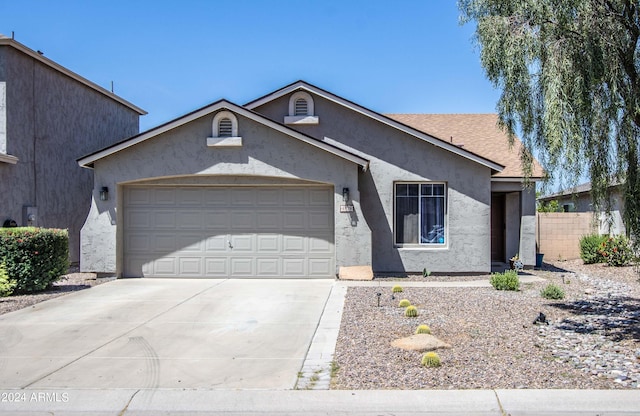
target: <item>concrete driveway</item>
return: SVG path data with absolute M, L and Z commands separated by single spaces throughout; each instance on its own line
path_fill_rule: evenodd
M 293 389 L 334 280 L 188 280 L 166 279 L 125 279 L 107 283 L 88 290 L 57 298 L 26 309 L 0 316 L 0 388 L 10 389 L 87 388 Z

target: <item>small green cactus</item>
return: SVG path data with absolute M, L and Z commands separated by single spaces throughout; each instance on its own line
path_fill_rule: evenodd
M 425 277 L 425 278 L 430 276 L 431 275 L 431 271 L 430 271 L 425 268 L 423 270 L 423 277 Z
M 431 331 L 429 326 L 427 325 L 419 325 L 416 330 L 415 333 L 416 334 L 431 334 Z
M 395 293 L 399 293 L 403 292 L 403 288 L 400 285 L 396 285 L 392 287 L 392 292 Z
M 427 367 L 438 367 L 442 364 L 440 358 L 437 353 L 433 352 L 428 352 L 423 355 L 422 360 L 422 365 L 423 365 Z
M 412 305 L 407 306 L 407 307 L 405 311 L 405 316 L 408 317 L 417 317 L 418 315 L 418 311 L 416 307 Z
M 405 308 L 411 305 L 410 301 L 406 299 L 402 299 L 399 303 L 398 307 L 405 307 Z

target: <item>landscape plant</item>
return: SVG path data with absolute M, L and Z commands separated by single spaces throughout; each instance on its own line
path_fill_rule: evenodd
M 439 355 L 435 352 L 432 351 L 425 353 L 422 358 L 422 365 L 428 367 L 437 367 L 441 366 L 441 361 Z
M 403 307 L 405 308 L 411 305 L 410 301 L 407 299 L 401 299 L 398 305 L 399 307 Z
M 26 227 L 19 228 L 0 228 L 0 256 L 4 261 L 9 280 L 16 283 L 13 293 L 24 293 L 43 290 L 56 281 L 67 272 L 69 265 L 69 240 L 67 230 Z
M 418 315 L 418 311 L 416 307 L 412 305 L 410 305 L 406 308 L 405 312 L 405 316 L 408 317 L 417 317 Z
M 586 235 L 581 238 L 579 243 L 580 245 L 580 256 L 584 263 L 585 264 L 589 264 L 602 263 L 606 261 L 605 257 L 601 254 L 601 245 L 609 238 L 604 235 L 593 234 L 589 235 Z
M 546 287 L 542 289 L 540 293 L 543 298 L 553 300 L 557 300 L 564 299 L 565 295 L 564 291 L 558 286 L 550 282 Z
M 431 331 L 429 326 L 424 324 L 418 326 L 415 332 L 415 334 L 431 334 Z
M 7 274 L 6 267 L 4 263 L 0 263 L 0 297 L 5 297 L 11 295 L 16 285 L 16 282 L 9 279 Z
M 491 275 L 490 282 L 493 287 L 497 290 L 502 290 L 515 291 L 519 290 L 520 283 L 518 273 L 516 270 L 507 270 L 502 273 L 494 273 Z
M 402 286 L 398 285 L 394 285 L 392 288 L 392 293 L 399 293 L 403 292 L 403 290 Z
M 601 243 L 599 252 L 606 261 L 609 266 L 620 267 L 629 265 L 634 258 L 633 250 L 629 241 L 625 236 L 621 235 L 618 236 L 610 237 Z

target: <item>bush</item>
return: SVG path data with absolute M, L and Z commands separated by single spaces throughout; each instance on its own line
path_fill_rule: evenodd
M 4 261 L 9 279 L 17 284 L 14 293 L 23 293 L 44 290 L 52 283 L 56 281 L 67 272 L 69 265 L 69 245 L 68 234 L 66 230 L 27 227 L 25 228 L 6 228 L 0 229 L 0 258 Z
M 403 288 L 399 285 L 396 285 L 392 287 L 392 293 L 398 293 L 403 292 Z
M 17 282 L 9 280 L 5 264 L 0 262 L 0 297 L 5 297 L 10 295 L 13 291 Z
M 491 275 L 490 283 L 495 289 L 500 290 L 506 290 L 515 291 L 519 290 L 519 279 L 517 271 L 513 270 L 508 270 L 503 273 L 495 273 Z
M 585 264 L 589 264 L 602 263 L 606 261 L 605 257 L 601 253 L 601 246 L 608 238 L 607 236 L 603 236 L 595 234 L 591 234 L 582 237 L 579 242 L 580 246 L 580 256 L 584 263 Z
M 427 325 L 419 325 L 416 330 L 415 333 L 416 334 L 431 334 L 431 331 L 429 326 Z
M 417 317 L 418 315 L 418 311 L 416 307 L 412 305 L 411 305 L 407 307 L 405 311 L 405 316 L 408 317 Z
M 608 265 L 616 267 L 625 266 L 630 264 L 634 257 L 630 241 L 625 236 L 621 235 L 620 236 L 610 237 L 601 243 L 600 248 L 600 254 L 605 258 Z
M 437 353 L 433 352 L 428 352 L 423 355 L 422 360 L 422 365 L 429 367 L 438 367 L 442 364 L 440 358 Z
M 556 285 L 551 283 L 552 284 L 548 284 L 545 288 L 541 290 L 541 296 L 546 299 L 550 299 L 557 300 L 563 299 L 565 297 L 565 293 L 564 292 L 560 287 Z
M 405 308 L 411 305 L 410 301 L 406 299 L 402 299 L 399 303 L 398 306 L 401 307 L 405 307 Z

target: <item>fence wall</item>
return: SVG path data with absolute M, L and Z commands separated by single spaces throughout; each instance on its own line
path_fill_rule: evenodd
M 598 223 L 594 220 L 594 216 L 592 212 L 579 213 L 564 213 L 537 213 L 537 225 L 536 240 L 539 253 L 543 253 L 545 261 L 563 260 L 580 258 L 579 242 L 582 236 L 589 234 L 598 232 Z

